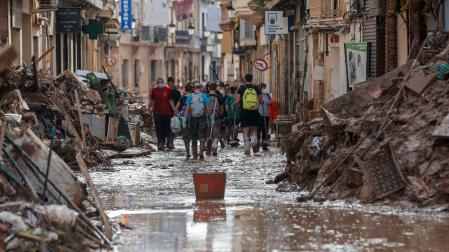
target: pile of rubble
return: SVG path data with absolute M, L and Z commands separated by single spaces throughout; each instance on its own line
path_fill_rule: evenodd
M 417 58 L 383 76 L 360 85 L 353 91 L 321 106 L 321 116 L 308 122 L 295 125 L 299 130 L 285 139 L 283 149 L 287 155 L 288 162 L 285 172 L 276 178 L 276 182 L 286 179 L 311 193 L 297 199 L 301 201 L 311 199 L 315 200 L 356 198 L 366 202 L 381 200 L 408 200 L 423 206 L 449 202 L 449 65 L 446 61 L 449 56 L 449 34 L 439 33 L 428 37 Z
M 75 156 L 88 187 L 79 180 L 70 167 L 39 138 L 31 129 L 26 129 L 18 139 L 9 132 L 2 131 L 1 137 L 0 166 L 0 235 L 1 239 L 0 250 L 5 251 L 29 251 L 33 250 L 52 251 L 89 251 L 90 249 L 111 248 L 112 229 L 105 214 L 99 197 L 87 171 L 87 167 L 80 152 Z M 90 218 L 98 218 L 99 216 L 102 222 L 95 226 Z M 87 188 L 90 189 L 94 202 L 90 201 L 87 197 Z M 3 121 L 1 126 L 2 130 L 7 123 Z M 84 209 L 93 209 L 90 213 Z M 91 204 L 94 208 L 88 206 L 87 203 Z
M 101 200 L 87 170 L 88 166 L 109 165 L 111 157 L 123 155 L 128 156 L 147 154 L 152 150 L 136 148 L 141 145 L 140 136 L 145 134 L 141 130 L 142 126 L 149 128 L 152 122 L 148 118 L 148 112 L 135 95 L 117 90 L 107 74 L 84 71 L 71 72 L 67 71 L 56 77 L 37 69 L 37 64 L 48 52 L 37 59 L 33 57 L 33 64 L 29 66 L 11 67 L 16 53 L 10 48 L 0 48 L 0 242 L 0 251 L 88 251 L 98 249 L 111 249 L 112 228 L 104 211 Z M 80 171 L 85 183 L 80 182 L 74 170 Z
M 40 138 L 49 140 L 53 138 L 52 148 L 73 168 L 78 168 L 75 158 L 76 152 L 80 151 L 89 167 L 100 165 L 106 166 L 110 164 L 109 155 L 101 149 L 117 149 L 121 152 L 132 146 L 140 146 L 140 130 L 142 126 L 142 118 L 148 118 L 148 112 L 145 106 L 138 102 L 133 95 L 116 89 L 106 74 L 83 71 L 72 72 L 67 70 L 57 77 L 53 77 L 49 74 L 35 69 L 31 66 L 26 67 L 1 69 L 0 74 L 0 114 L 7 119 L 12 135 L 19 136 L 26 128 L 31 128 Z M 152 125 L 150 120 L 146 125 Z

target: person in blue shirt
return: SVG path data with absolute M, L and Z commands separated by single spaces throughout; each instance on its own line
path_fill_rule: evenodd
M 210 115 L 210 111 L 208 107 L 209 100 L 207 95 L 202 92 L 202 85 L 199 83 L 195 83 L 194 88 L 194 92 L 187 98 L 185 103 L 186 107 L 184 115 L 189 126 L 190 137 L 192 142 L 192 153 L 194 159 L 199 159 L 203 160 L 204 156 L 206 136 L 208 126 L 207 119 Z M 197 144 L 198 140 L 200 143 L 200 150 L 198 154 Z
M 179 116 L 181 123 L 181 132 L 183 140 L 185 145 L 186 153 L 186 158 L 188 159 L 191 157 L 190 152 L 190 142 L 191 140 L 189 127 L 188 122 L 185 117 L 185 111 L 187 106 L 186 102 L 188 98 L 193 91 L 193 86 L 191 82 L 187 82 L 185 86 L 185 92 L 181 97 L 178 102 L 175 109 L 175 115 L 179 115 Z

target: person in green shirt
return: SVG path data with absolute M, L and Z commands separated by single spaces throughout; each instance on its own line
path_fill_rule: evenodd
M 238 126 L 240 122 L 240 114 L 241 110 L 239 104 L 234 112 L 233 108 L 236 98 L 237 88 L 233 86 L 231 87 L 230 88 L 230 93 L 226 98 L 225 103 L 227 115 L 226 113 L 226 120 L 225 138 L 228 143 L 232 141 L 238 141 Z M 235 132 L 232 131 L 235 130 Z

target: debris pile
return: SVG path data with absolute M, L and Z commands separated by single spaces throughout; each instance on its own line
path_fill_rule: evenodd
M 148 114 L 144 106 L 137 101 L 133 95 L 116 89 L 106 74 L 78 70 L 74 73 L 67 70 L 57 77 L 53 77 L 49 74 L 31 68 L 24 67 L 16 69 L 4 69 L 0 75 L 0 112 L 9 123 L 11 131 L 15 136 L 19 136 L 25 129 L 30 128 L 42 139 L 54 139 L 52 147 L 72 168 L 78 169 L 75 154 L 80 150 L 89 167 L 100 165 L 106 166 L 110 164 L 110 158 L 100 149 L 109 149 L 119 146 L 120 152 L 131 146 L 140 146 L 140 131 L 142 118 Z
M 32 66 L 9 67 L 16 54 L 11 48 L 0 48 L 0 238 L 0 251 L 86 251 L 102 249 L 111 249 L 112 228 L 102 206 L 102 202 L 90 177 L 87 166 L 110 165 L 110 157 L 104 149 L 115 145 L 124 147 L 128 156 L 141 155 L 150 151 L 137 148 L 127 149 L 132 146 L 140 146 L 141 120 L 148 113 L 140 103 L 131 94 L 116 90 L 107 74 L 84 71 L 71 72 L 67 71 L 56 77 L 37 69 L 37 64 L 48 52 L 37 59 L 34 56 Z M 73 169 L 79 169 L 84 179 L 85 184 L 80 181 Z
M 87 169 L 80 154 L 77 155 L 77 161 L 82 168 L 83 174 L 94 199 L 96 199 L 95 203 L 91 203 L 97 210 L 92 213 L 86 213 L 84 202 L 90 202 L 87 198 L 87 187 L 79 181 L 77 177 L 67 164 L 43 142 L 39 138 L 32 130 L 27 129 L 20 138 L 15 138 L 8 132 L 2 131 L 1 137 L 2 147 L 0 154 L 0 236 L 2 240 L 0 250 L 5 251 L 53 250 L 60 251 L 88 251 L 92 249 L 111 248 L 110 240 L 112 232 L 109 222 L 105 217 L 103 208 L 96 192 L 95 187 L 91 182 Z M 99 213 L 104 226 L 95 226 L 87 216 L 96 217 Z M 3 121 L 1 129 L 5 129 L 7 124 Z M 106 235 L 100 230 L 104 228 Z
M 406 199 L 422 205 L 449 203 L 449 64 L 441 59 L 448 59 L 449 45 L 449 34 L 439 33 L 428 37 L 417 58 L 379 78 L 364 83 L 351 92 L 321 106 L 321 116 L 308 122 L 296 125 L 299 130 L 283 141 L 282 145 L 288 160 L 285 173 L 281 174 L 275 182 L 286 179 L 304 189 L 311 191 L 309 195 L 297 199 L 301 201 L 306 200 L 341 199 L 358 198 L 365 202 L 370 202 L 383 199 L 396 200 Z

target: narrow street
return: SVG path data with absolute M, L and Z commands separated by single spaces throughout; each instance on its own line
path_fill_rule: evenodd
M 131 159 L 114 159 L 114 171 L 93 172 L 92 177 L 102 197 L 109 217 L 132 229 L 123 229 L 114 240 L 116 251 L 312 251 L 449 251 L 449 245 L 446 241 L 446 236 L 449 231 L 448 220 L 445 216 L 410 212 L 406 213 L 388 208 L 353 205 L 346 205 L 342 202 L 326 203 L 294 203 L 297 193 L 275 192 L 276 185 L 266 185 L 265 181 L 274 177 L 285 165 L 285 157 L 281 156 L 276 148 L 249 159 L 244 159 L 242 147 L 235 149 L 228 147 L 221 151 L 218 158 L 208 158 L 203 162 L 190 160 L 186 162 L 180 140 L 174 153 L 156 152 L 146 157 Z M 192 173 L 199 170 L 227 170 L 227 183 L 225 200 L 205 203 L 195 202 Z

